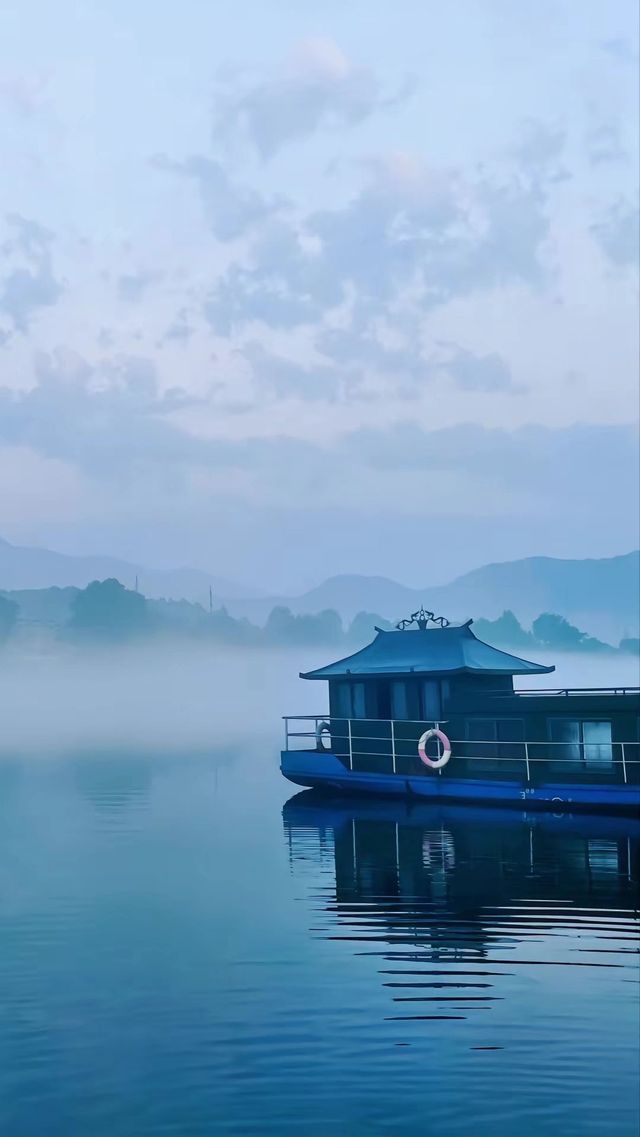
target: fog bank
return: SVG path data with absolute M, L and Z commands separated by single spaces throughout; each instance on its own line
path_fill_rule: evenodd
M 284 713 L 313 713 L 324 708 L 325 693 L 319 684 L 305 683 L 297 677 L 303 665 L 313 666 L 325 658 L 312 653 L 182 646 L 169 648 L 121 648 L 108 651 L 71 653 L 26 658 L 5 654 L 2 658 L 2 734 L 0 753 L 31 752 L 45 754 L 87 748 L 164 751 L 194 748 L 216 748 L 230 741 L 263 736 L 272 744 L 280 735 Z
M 30 753 L 43 755 L 87 749 L 159 752 L 216 748 L 234 741 L 262 739 L 271 748 L 280 740 L 283 714 L 323 714 L 328 708 L 326 684 L 299 680 L 299 672 L 327 662 L 332 650 L 318 647 L 283 651 L 187 645 L 163 647 L 123 648 L 97 652 L 74 652 L 28 657 L 4 653 L 1 658 L 2 754 Z M 605 686 L 640 685 L 639 662 L 631 655 L 557 655 L 539 661 L 556 664 L 556 673 L 517 680 L 520 687 Z

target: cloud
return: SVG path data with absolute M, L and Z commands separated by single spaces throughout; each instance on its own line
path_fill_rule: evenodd
M 182 424 L 188 421 L 216 426 L 215 408 L 177 391 L 160 393 L 151 360 L 116 356 L 95 367 L 70 352 L 39 358 L 36 386 L 25 392 L 0 388 L 0 468 L 17 470 L 29 488 L 21 514 L 12 520 L 11 504 L 4 503 L 4 522 L 36 542 L 67 535 L 79 546 L 136 547 L 140 559 L 174 556 L 237 571 L 257 563 L 264 578 L 282 587 L 282 547 L 290 547 L 288 578 L 317 578 L 335 570 L 367 571 L 367 564 L 391 575 L 433 553 L 434 535 L 448 535 L 437 575 L 452 575 L 482 561 L 543 552 L 564 555 L 605 555 L 636 540 L 638 443 L 630 428 L 581 426 L 555 431 L 540 427 L 493 430 L 478 424 L 430 430 L 410 421 L 336 435 L 319 411 L 313 438 L 296 438 L 287 433 L 235 438 L 197 436 Z M 282 395 L 306 382 L 310 399 L 341 390 L 342 375 L 311 365 L 294 374 L 259 346 L 248 359 Z
M 273 328 L 291 328 L 318 322 L 325 312 L 340 305 L 344 296 L 343 282 L 335 276 L 319 249 L 311 249 L 308 235 L 293 223 L 279 219 L 268 224 L 251 245 L 248 262 L 233 262 L 207 296 L 204 308 L 205 315 L 212 328 L 221 334 L 227 335 L 253 321 L 259 321 Z
M 172 322 L 165 332 L 160 343 L 175 341 L 186 344 L 193 335 L 194 329 L 189 320 L 189 312 L 186 307 L 182 307 L 177 312 Z
M 0 101 L 24 118 L 30 118 L 46 104 L 48 79 L 40 74 L 23 74 L 21 75 L 8 75 L 0 76 Z
M 278 330 L 316 324 L 319 334 L 324 319 L 351 302 L 369 310 L 369 319 L 391 318 L 392 309 L 404 309 L 405 317 L 422 318 L 437 307 L 480 290 L 522 283 L 539 289 L 547 279 L 543 251 L 549 228 L 545 190 L 536 180 L 517 175 L 471 181 L 451 171 L 431 170 L 407 155 L 393 155 L 366 165 L 366 182 L 344 205 L 266 224 L 249 246 L 244 259 L 232 262 L 207 295 L 204 315 L 217 333 L 228 335 L 256 320 Z
M 148 271 L 140 271 L 136 273 L 127 273 L 119 275 L 116 281 L 116 288 L 119 299 L 128 302 L 134 303 L 140 300 L 144 295 L 150 286 L 159 279 L 159 273 Z
M 349 365 L 352 369 L 350 386 L 353 391 L 359 385 L 355 377 L 363 379 L 374 371 L 399 397 L 414 397 L 418 389 L 442 376 L 448 377 L 460 390 L 484 392 L 517 392 L 523 389 L 514 379 L 510 368 L 504 358 L 497 353 L 481 355 L 453 344 L 437 343 L 437 350 L 426 353 L 421 345 L 418 330 L 404 336 L 402 345 L 398 347 L 398 335 L 393 335 L 394 347 L 384 342 L 378 334 L 365 326 L 352 325 L 351 327 L 326 329 L 316 337 L 315 344 L 318 350 L 334 360 L 336 364 Z
M 545 244 L 549 231 L 546 190 L 539 169 L 529 179 L 521 173 L 492 178 L 486 173 L 473 182 L 450 170 L 431 169 L 410 155 L 399 153 L 363 163 L 364 182 L 344 205 L 296 216 L 272 218 L 261 227 L 243 253 L 224 270 L 204 298 L 202 313 L 214 333 L 229 339 L 250 326 L 253 340 L 244 353 L 259 386 L 272 394 L 295 395 L 304 399 L 377 398 L 391 390 L 396 397 L 411 398 L 421 386 L 445 374 L 459 389 L 511 393 L 520 390 L 506 361 L 494 351 L 479 356 L 461 347 L 443 345 L 435 354 L 424 347 L 429 316 L 444 305 L 483 291 L 523 284 L 539 291 L 546 283 Z M 265 328 L 277 333 L 297 330 L 307 342 L 305 363 L 297 363 L 258 345 Z M 540 162 L 560 150 L 560 137 L 541 143 Z
M 429 380 L 433 373 L 428 361 L 424 358 L 418 335 L 411 343 L 404 337 L 399 345 L 397 335 L 393 336 L 393 344 L 384 340 L 384 332 L 364 315 L 359 315 L 356 307 L 356 316 L 347 327 L 326 327 L 317 334 L 314 342 L 318 351 L 344 368 L 351 367 L 353 376 L 359 376 L 359 384 L 352 379 L 351 386 L 354 390 L 366 376 L 371 374 L 386 377 L 397 395 L 414 394 L 419 383 Z
M 39 354 L 36 358 L 36 385 L 26 391 L 0 387 L 0 439 L 7 445 L 26 445 L 45 457 L 64 460 L 92 475 L 116 479 L 130 478 L 135 468 L 151 464 L 173 465 L 201 460 L 211 461 L 214 448 L 189 435 L 171 422 L 171 415 L 198 402 L 179 389 L 159 393 L 155 364 L 145 357 L 115 356 L 94 367 L 73 351 L 59 349 L 51 354 Z
M 613 59 L 618 64 L 622 64 L 636 69 L 638 61 L 638 53 L 632 41 L 628 40 L 621 36 L 609 38 L 601 42 L 600 47 L 602 51 Z
M 511 370 L 505 360 L 498 353 L 490 353 L 483 355 L 476 354 L 468 350 L 451 346 L 438 366 L 452 377 L 455 383 L 460 389 L 468 391 L 497 392 L 511 392 L 523 390 L 514 380 Z
M 546 122 L 530 119 L 523 124 L 519 137 L 509 151 L 523 170 L 537 179 L 555 182 L 565 180 L 569 177 L 568 171 L 561 161 L 564 155 L 566 146 L 566 132 L 558 125 L 553 126 Z
M 591 232 L 605 255 L 614 266 L 621 268 L 638 267 L 640 252 L 640 211 L 637 205 L 630 204 L 624 200 L 620 200 L 610 207 L 601 219 L 591 226 Z
M 40 308 L 54 305 L 63 293 L 62 283 L 55 278 L 52 265 L 51 248 L 54 239 L 52 233 L 34 221 L 25 218 L 18 214 L 9 214 L 6 219 L 14 234 L 2 246 L 2 251 L 10 267 L 8 272 L 0 281 L 0 314 L 4 312 L 11 322 L 11 328 L 3 334 L 7 339 L 11 330 L 26 333 L 33 317 Z
M 470 498 L 481 508 L 483 487 L 490 484 L 505 491 L 521 491 L 529 499 L 546 500 L 550 511 L 561 501 L 571 501 L 575 509 L 593 516 L 597 507 L 607 508 L 607 499 L 621 486 L 632 487 L 633 498 L 638 498 L 637 470 L 640 459 L 638 430 L 630 426 L 603 426 L 580 424 L 559 430 L 530 424 L 514 430 L 490 428 L 470 423 L 429 431 L 412 422 L 395 424 L 383 430 L 363 429 L 344 438 L 340 444 L 372 467 L 389 472 L 453 471 L 467 475 Z M 625 509 L 629 509 L 629 497 L 625 496 Z
M 324 127 L 349 127 L 359 124 L 379 110 L 400 101 L 409 94 L 410 86 L 406 84 L 392 97 L 383 95 L 380 82 L 373 72 L 352 62 L 331 39 L 312 38 L 302 42 L 276 72 L 241 89 L 221 91 L 216 99 L 214 137 L 217 142 L 235 140 L 238 136 L 247 138 L 263 160 L 268 160 L 286 145 L 305 138 Z
M 181 424 L 180 414 L 196 412 L 197 418 L 214 410 L 208 400 L 197 400 L 179 389 L 160 392 L 153 362 L 144 357 L 114 356 L 95 366 L 71 351 L 37 357 L 36 385 L 26 392 L 0 388 L 0 442 L 5 448 L 26 448 L 45 460 L 61 462 L 99 483 L 114 509 L 126 512 L 130 493 L 135 493 L 139 508 L 158 503 L 165 489 L 171 492 L 175 508 L 180 501 L 205 512 L 211 485 L 228 500 L 296 509 L 375 507 L 379 513 L 398 508 L 409 512 L 428 496 L 437 513 L 443 509 L 468 512 L 503 512 L 510 502 L 525 514 L 533 508 L 568 509 L 594 514 L 621 486 L 637 488 L 638 436 L 632 427 L 578 425 L 560 430 L 528 425 L 512 431 L 469 424 L 431 430 L 414 422 L 394 422 L 385 427 L 356 429 L 335 437 L 320 431 L 313 441 L 285 433 L 235 438 L 198 436 Z M 344 376 L 339 370 L 320 366 L 297 367 L 265 352 L 261 345 L 249 344 L 244 350 L 245 359 L 282 397 L 307 383 L 307 397 L 327 399 L 343 393 Z M 628 513 L 630 492 L 622 496 Z
M 250 367 L 252 374 L 260 388 L 280 397 L 294 396 L 307 401 L 331 402 L 348 392 L 350 385 L 358 386 L 358 376 L 351 373 L 348 368 L 331 366 L 321 362 L 313 364 L 301 364 L 268 351 L 259 341 L 252 341 L 242 347 L 241 354 Z
M 431 266 L 438 262 L 441 267 L 452 244 L 467 238 L 460 235 L 470 224 L 454 178 L 450 175 L 428 170 L 406 155 L 391 155 L 386 158 L 369 164 L 367 183 L 343 208 L 315 212 L 306 218 L 307 230 L 319 243 L 318 261 L 322 268 L 321 281 L 330 276 L 339 281 L 341 298 L 348 284 L 355 287 L 359 295 L 381 302 L 390 300 L 404 284 L 429 285 L 435 274 Z
M 218 241 L 227 242 L 237 240 L 286 208 L 287 204 L 283 197 L 268 199 L 258 191 L 235 183 L 220 162 L 200 155 L 194 155 L 181 162 L 174 161 L 164 156 L 156 156 L 152 163 L 157 169 L 169 171 L 193 180 L 198 187 L 208 226 Z
M 160 392 L 155 362 L 144 356 L 114 355 L 94 365 L 72 350 L 61 348 L 50 354 L 38 353 L 35 360 L 36 385 L 25 391 L 0 386 L 0 446 L 27 447 L 44 458 L 64 462 L 93 478 L 131 489 L 142 477 L 148 486 L 171 484 L 174 489 L 199 470 L 260 472 L 260 481 L 288 487 L 292 463 L 304 466 L 308 445 L 294 438 L 204 438 L 186 429 L 177 421 L 180 412 L 212 410 L 209 399 L 195 397 L 178 387 Z M 250 349 L 246 356 L 258 366 L 277 368 L 278 362 L 257 349 L 253 357 Z M 319 463 L 320 451 L 311 456 Z
M 627 152 L 622 141 L 620 130 L 617 124 L 613 122 L 601 122 L 595 124 L 587 131 L 586 140 L 587 155 L 592 165 L 599 166 L 624 161 L 627 157 Z

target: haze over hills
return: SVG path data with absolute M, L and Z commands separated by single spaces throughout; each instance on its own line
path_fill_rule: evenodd
M 76 557 L 37 548 L 15 546 L 0 539 L 0 589 L 5 591 L 68 586 L 84 587 L 93 580 L 114 577 L 132 589 L 137 577 L 140 590 L 149 598 L 186 599 L 207 605 L 210 585 L 216 606 L 225 605 L 231 615 L 262 624 L 275 606 L 286 606 L 296 614 L 310 614 L 334 608 L 347 622 L 364 610 L 394 621 L 413 612 L 421 603 L 452 620 L 482 617 L 492 620 L 509 608 L 525 626 L 544 611 L 559 613 L 594 636 L 616 643 L 622 636 L 637 635 L 640 622 L 640 551 L 603 559 L 567 560 L 539 557 L 487 565 L 467 573 L 448 584 L 415 590 L 381 576 L 339 575 L 298 596 L 259 596 L 232 582 L 196 569 L 154 570 L 112 557 Z
M 140 590 L 148 596 L 154 598 L 185 599 L 207 603 L 210 586 L 217 597 L 255 597 L 257 591 L 205 572 L 187 567 L 168 570 L 151 569 L 123 560 L 107 556 L 73 556 L 37 547 L 15 546 L 0 537 L 0 590 L 17 590 L 72 586 L 83 588 L 93 580 L 114 577 L 126 586 L 133 589 L 137 577 Z
M 276 604 L 284 604 L 300 615 L 332 607 L 346 619 L 351 619 L 358 611 L 367 610 L 393 620 L 409 614 L 421 604 L 452 620 L 482 616 L 491 620 L 510 608 L 525 625 L 544 611 L 558 612 L 593 635 L 616 641 L 625 635 L 636 635 L 640 618 L 640 552 L 636 551 L 625 555 L 597 560 L 564 560 L 540 557 L 489 565 L 472 571 L 446 585 L 414 590 L 386 578 L 363 576 L 336 576 L 298 597 L 279 598 L 271 597 L 254 601 L 239 600 L 228 604 L 230 613 L 260 620 Z

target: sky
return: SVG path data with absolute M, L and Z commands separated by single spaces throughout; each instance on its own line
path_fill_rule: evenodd
M 162 568 L 188 564 L 273 591 L 301 590 L 341 571 L 387 575 L 413 586 L 442 582 L 485 562 L 538 554 L 568 557 L 614 556 L 638 545 L 638 14 L 636 0 L 459 0 L 455 5 L 413 0 L 240 0 L 229 6 L 209 0 L 56 0 L 4 0 L 0 7 L 0 536 L 69 553 L 108 553 Z

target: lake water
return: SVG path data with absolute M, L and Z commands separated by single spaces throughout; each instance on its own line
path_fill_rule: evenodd
M 259 736 L 226 720 L 223 744 L 180 743 L 180 727 L 145 751 L 140 728 L 134 745 L 60 742 L 40 740 L 38 753 L 5 754 L 0 760 L 0 1131 L 12 1137 L 145 1137 L 149 1135 L 408 1135 L 498 1137 L 522 1133 L 637 1137 L 639 1117 L 638 832 L 637 822 L 406 806 L 376 801 L 325 801 L 291 787 L 278 773 L 278 741 L 271 719 Z M 281 691 L 266 671 L 251 697 L 262 706 Z M 273 714 L 302 708 L 290 700 Z

